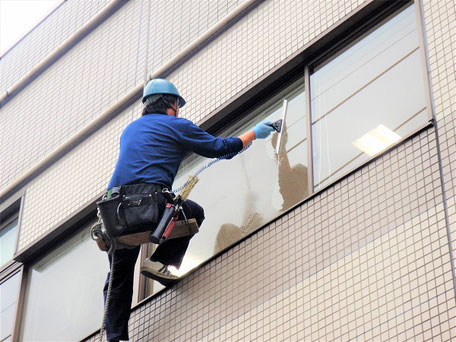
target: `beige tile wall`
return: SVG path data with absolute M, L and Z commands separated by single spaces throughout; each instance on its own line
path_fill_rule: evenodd
M 450 340 L 456 338 L 455 286 L 450 254 L 454 249 L 447 233 L 447 217 L 453 238 L 456 232 L 454 184 L 455 175 L 454 82 L 454 38 L 448 32 L 454 29 L 454 2 L 428 0 L 423 5 L 429 51 L 431 78 L 441 144 L 442 168 L 446 193 L 442 191 L 435 130 L 430 128 L 321 193 L 251 237 L 229 250 L 135 310 L 131 320 L 132 341 L 231 341 L 382 340 Z M 189 102 L 183 114 L 192 120 L 199 121 L 326 29 L 361 5 L 362 1 L 308 1 L 300 2 L 267 0 L 170 76 Z M 118 148 L 118 138 L 123 127 L 139 114 L 140 105 L 125 111 L 34 180 L 27 189 L 19 247 L 24 249 L 67 217 L 104 188 L 114 165 Z M 86 84 L 78 78 L 74 103 L 69 107 L 76 113 L 84 98 L 87 102 L 84 117 L 90 119 L 126 91 L 134 81 L 119 77 L 120 73 L 132 73 L 131 63 L 141 60 L 126 47 L 120 51 L 102 48 L 98 51 L 114 51 L 113 70 L 104 66 L 106 55 L 96 56 L 97 42 L 108 42 L 125 29 L 129 18 L 137 17 L 141 3 L 136 0 L 126 6 L 36 81 L 2 110 L 15 125 L 27 125 L 26 115 L 17 118 L 11 114 L 23 108 L 19 100 L 41 98 L 53 87 L 58 88 L 64 69 L 79 75 L 83 72 L 91 81 Z M 46 154 L 49 146 L 60 143 L 84 124 L 84 118 L 73 127 L 74 116 L 69 115 L 62 121 L 51 123 L 52 129 L 35 139 L 41 141 L 51 140 L 11 168 L 11 180 L 19 174 L 20 167 L 25 168 Z M 91 99 L 87 87 L 99 85 L 100 80 L 105 80 L 112 91 Z M 125 44 L 139 42 L 131 38 L 137 26 L 123 36 Z M 174 51 L 161 49 L 156 55 L 166 60 Z M 49 108 L 59 103 L 44 97 Z M 182 26 L 182 30 L 192 31 L 191 27 Z M 444 196 L 448 199 L 446 209 L 443 204 Z M 58 138 L 54 138 L 56 131 L 62 131 Z M 173 34 L 165 30 L 172 42 Z M 152 69 L 159 65 L 149 61 Z M 97 62 L 89 60 L 92 53 Z
M 188 103 L 182 113 L 195 122 L 203 121 L 204 117 L 254 82 L 259 78 L 313 39 L 365 1 L 265 1 L 247 15 L 238 23 L 182 67 L 170 76 L 170 80 L 179 85 L 179 89 L 186 97 Z
M 0 109 L 2 123 L 0 139 L 0 190 L 6 187 L 75 134 L 137 85 L 143 82 L 145 74 L 149 74 L 169 60 L 173 54 L 178 53 L 239 4 L 243 0 L 204 0 L 195 2 L 191 0 L 166 2 L 157 0 L 150 1 L 138 0 L 130 0 L 100 26 L 41 75 L 32 83 Z M 27 51 L 41 48 L 43 37 L 28 43 Z M 70 15 L 77 17 L 82 16 L 79 11 L 73 10 Z M 13 65 L 5 64 L 5 76 L 7 68 L 14 72 Z M 62 16 L 67 17 L 66 4 L 62 9 Z M 15 62 L 21 64 L 23 52 Z M 68 0 L 80 4 L 82 0 Z M 54 20 L 59 28 L 60 20 Z M 149 17 L 150 25 L 146 24 Z M 60 42 L 59 37 L 54 38 Z
M 196 122 L 201 121 L 209 113 L 301 47 L 355 8 L 359 2 L 340 4 L 336 2 L 310 2 L 306 12 L 299 3 L 275 1 L 265 1 L 183 66 L 170 76 L 177 85 L 189 104 L 183 110 L 182 115 Z M 11 115 L 6 123 L 18 126 L 18 120 L 22 120 L 20 125 L 32 140 L 38 126 L 38 140 L 43 143 L 43 148 L 29 149 L 26 141 L 22 141 L 14 148 L 15 154 L 9 156 L 13 165 L 3 164 L 19 174 L 36 160 L 53 150 L 58 142 L 67 140 L 78 128 L 104 110 L 110 104 L 130 89 L 123 82 L 119 82 L 120 76 L 128 71 L 120 60 L 124 57 L 135 63 L 136 52 L 125 55 L 116 52 L 113 60 L 103 60 L 100 52 L 107 54 L 109 43 L 127 23 L 146 9 L 140 1 L 127 3 L 90 36 L 65 56 L 22 93 L 1 109 Z M 130 109 L 121 114 L 125 123 L 113 133 L 106 127 L 95 134 L 110 142 L 108 148 L 101 148 L 90 139 L 64 158 L 28 186 L 20 238 L 18 245 L 21 250 L 54 227 L 104 188 L 113 169 L 118 148 L 117 143 L 122 128 L 133 119 Z M 25 115 L 13 120 L 14 106 L 24 106 L 20 99 L 38 96 L 51 89 L 57 93 L 48 94 L 49 101 L 43 101 L 42 105 L 48 108 L 47 113 L 52 116 L 41 121 L 45 126 L 40 127 L 38 122 L 28 122 Z M 86 68 L 83 85 L 80 81 L 75 85 L 73 111 L 62 121 L 60 113 L 64 111 L 66 104 L 57 100 L 61 85 L 57 80 L 67 69 L 77 75 Z M 322 26 L 315 27 L 303 25 L 316 17 L 323 17 Z M 138 32 L 130 27 L 122 39 L 116 38 L 116 42 L 129 42 L 131 32 Z M 83 169 L 87 164 L 79 162 L 87 158 L 84 153 L 89 153 L 93 161 L 88 170 Z M 67 193 L 79 193 L 78 201 L 64 201 Z M 272 23 L 282 23 L 283 18 L 287 18 L 285 27 L 277 32 Z M 14 128 L 5 127 L 13 142 L 24 135 L 13 136 Z M 54 174 L 62 175 L 58 184 L 65 184 L 63 194 L 61 186 L 54 186 L 56 178 Z M 108 89 L 102 92 L 96 91 L 106 80 Z M 85 181 L 78 176 L 90 173 L 94 178 L 87 176 Z M 113 66 L 118 72 L 106 77 Z M 220 1 L 220 7 L 226 11 L 232 10 L 232 6 L 225 8 Z M 306 13 L 304 18 L 296 14 L 302 12 Z M 327 14 L 335 10 L 340 11 L 332 15 Z M 124 46 L 117 50 L 128 51 Z M 110 161 L 96 163 L 100 159 Z M 249 58 L 243 56 L 247 50 Z M 104 152 L 94 154 L 94 150 Z M 92 67 L 96 74 L 90 73 Z M 27 125 L 32 132 L 26 131 Z
M 447 296 L 452 296 L 452 280 L 447 251 L 442 255 L 439 241 L 433 241 L 427 251 L 423 241 L 431 235 L 427 211 L 407 223 L 397 227 L 355 251 L 332 263 L 275 296 L 254 307 L 249 307 L 225 326 L 214 330 L 203 336 L 202 341 L 254 340 L 297 340 L 301 341 L 332 340 L 423 340 L 431 338 L 435 334 L 443 339 L 451 339 L 449 315 L 456 315 L 456 310 L 447 304 Z M 445 317 L 443 324 L 439 324 L 438 331 L 434 332 L 430 323 L 423 322 L 423 315 L 430 318 L 430 308 L 437 308 Z M 438 294 L 427 291 L 428 283 L 435 279 L 440 284 Z M 429 267 L 425 267 L 426 257 L 440 261 Z M 443 211 L 442 205 L 438 205 L 433 211 Z M 243 329 L 237 332 L 235 328 L 243 325 Z M 151 340 L 158 340 L 155 335 Z
M 428 49 L 430 74 L 440 143 L 443 179 L 447 199 L 453 254 L 456 253 L 456 207 L 455 194 L 456 180 L 456 127 L 455 123 L 456 115 L 456 7 L 455 1 L 440 1 L 424 0 L 422 5 Z
M 215 259 L 135 310 L 131 319 L 131 341 L 305 341 L 326 340 L 423 341 L 427 340 L 448 341 L 456 338 L 455 320 L 456 314 L 453 280 L 437 162 L 432 162 L 428 168 L 421 167 L 422 157 L 433 151 L 434 132 L 431 128 L 327 190 Z M 421 195 L 427 183 L 433 184 L 433 189 Z
M 52 13 L 43 21 L 23 37 L 20 42 L 1 57 L 0 62 L 0 94 L 5 91 L 42 60 L 58 46 L 108 4 L 110 0 L 93 0 L 89 1 L 77 0 L 75 1 L 62 1 L 57 11 Z
M 120 115 L 105 125 L 103 129 L 95 133 L 63 158 L 55 163 L 41 175 L 31 182 L 27 188 L 25 197 L 18 250 L 22 250 L 67 218 L 93 198 L 105 191 L 116 162 L 119 149 L 119 141 L 122 130 L 128 123 L 139 116 L 143 107 L 139 102 L 126 110 L 123 115 Z

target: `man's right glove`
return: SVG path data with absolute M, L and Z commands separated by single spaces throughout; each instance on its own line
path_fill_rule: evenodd
M 265 121 L 265 122 L 258 123 L 253 129 L 254 132 L 257 139 L 263 139 L 267 138 L 274 129 L 272 126 L 273 122 L 269 121 Z

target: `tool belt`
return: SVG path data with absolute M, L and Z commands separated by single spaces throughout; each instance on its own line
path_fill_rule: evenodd
M 107 192 L 97 204 L 106 235 L 110 238 L 114 238 L 125 235 L 154 230 L 160 218 L 160 208 L 164 208 L 165 200 L 162 194 L 163 187 L 156 184 L 146 184 L 142 183 L 140 184 L 126 185 L 112 188 Z

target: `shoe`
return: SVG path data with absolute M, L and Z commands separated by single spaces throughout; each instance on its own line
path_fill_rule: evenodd
M 180 278 L 177 276 L 172 274 L 168 269 L 168 265 L 164 265 L 159 262 L 154 262 L 147 258 L 143 262 L 141 266 L 141 274 L 147 277 L 155 280 L 159 282 L 165 286 L 169 285 L 175 281 Z

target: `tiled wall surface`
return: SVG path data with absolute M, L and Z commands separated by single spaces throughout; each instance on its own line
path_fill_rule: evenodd
M 66 1 L 62 0 L 57 12 L 52 13 L 49 17 L 36 27 L 22 39 L 20 43 L 12 48 L 4 55 L 0 58 L 0 95 L 9 88 L 18 80 L 41 61 L 59 45 L 88 21 L 92 17 L 100 11 L 111 0 L 92 0 L 88 1 L 82 0 Z
M 93 32 L 60 59 L 32 83 L 0 109 L 3 122 L 0 138 L 0 161 L 0 189 L 4 188 L 62 144 L 92 120 L 106 110 L 125 94 L 143 81 L 145 73 L 151 73 L 207 30 L 237 6 L 242 0 L 199 1 L 195 2 L 191 0 L 170 2 L 158 1 L 130 0 Z M 73 11 L 72 16 L 80 16 L 79 11 Z M 175 17 L 180 20 L 171 20 L 170 13 Z M 86 1 L 70 0 L 81 3 Z M 160 35 L 155 32 L 166 32 Z M 150 18 L 149 26 L 146 18 Z M 33 51 L 33 45 L 28 48 Z
M 121 61 L 122 53 L 116 53 L 117 60 L 106 61 L 111 40 L 122 41 L 126 44 L 131 37 L 129 31 L 120 31 L 129 21 L 147 9 L 139 1 L 127 3 L 100 27 L 66 55 L 1 110 L 7 114 L 4 142 L 6 146 L 16 141 L 14 148 L 1 150 L 8 155 L 12 165 L 6 163 L 2 166 L 16 172 L 17 176 L 68 138 L 134 86 L 135 82 L 119 82 L 121 74 L 134 73 L 134 69 L 124 68 L 128 61 L 136 61 L 136 51 L 126 55 L 125 63 Z M 307 12 L 300 7 L 294 8 L 289 2 L 266 1 L 250 12 L 235 25 L 171 75 L 169 79 L 179 85 L 179 90 L 185 97 L 188 103 L 181 114 L 196 122 L 254 81 L 356 7 L 358 3 L 339 5 L 339 17 L 335 15 L 325 15 L 331 8 L 329 3 L 311 2 Z M 114 167 L 121 127 L 113 135 L 104 128 L 95 134 L 110 142 L 109 151 L 102 155 L 110 159 L 111 163 L 100 163 L 100 155 L 93 155 L 92 150 L 101 151 L 100 147 L 89 140 L 82 143 L 95 160 L 86 172 L 98 179 L 94 182 L 85 181 L 75 182 L 65 175 L 77 174 L 81 164 L 73 164 L 75 151 L 66 157 L 27 187 L 27 194 L 19 244 L 19 251 L 53 228 L 70 214 L 79 208 L 76 204 L 85 203 L 103 189 Z M 47 91 L 47 101 L 39 102 L 39 112 L 46 117 L 36 122 L 25 114 L 19 117 L 14 116 L 15 106 L 24 107 L 23 98 L 37 98 Z M 60 101 L 61 85 L 58 80 L 69 72 L 73 75 L 72 100 L 71 111 L 62 116 L 69 103 Z M 60 191 L 49 193 L 55 188 L 51 170 L 62 175 L 65 186 L 65 194 Z M 322 27 L 308 27 L 303 24 L 311 16 L 320 16 L 326 18 Z M 78 202 L 64 201 L 67 193 L 90 194 Z M 274 33 L 272 22 L 282 22 L 284 17 L 290 18 L 279 33 Z M 125 117 L 123 128 L 133 117 L 130 109 L 119 115 Z M 26 140 L 35 140 L 38 147 L 32 149 Z M 295 14 L 301 12 L 310 13 L 303 18 Z M 124 38 L 117 37 L 118 31 L 125 32 Z M 120 71 L 106 77 L 113 68 Z M 80 78 L 80 70 L 86 70 L 84 78 Z M 106 91 L 98 91 L 101 82 Z M 103 177 L 95 176 L 99 168 Z M 242 52 L 248 53 L 250 58 L 244 58 Z M 231 11 L 233 7 L 220 7 Z M 129 25 L 131 32 L 138 32 Z M 14 134 L 21 127 L 21 134 Z M 258 37 L 255 44 L 252 36 Z M 97 58 L 97 52 L 104 55 Z M 94 74 L 89 71 L 93 66 Z M 277 36 L 274 40 L 266 39 Z M 0 177 L 4 182 L 7 177 Z
M 432 127 L 296 209 L 203 267 L 133 312 L 130 331 L 132 341 L 238 341 L 385 340 L 431 340 L 448 341 L 456 338 L 455 320 L 456 316 L 453 281 L 440 183 L 439 167 L 435 155 L 435 136 Z
M 21 250 L 44 234 L 50 231 L 57 224 L 72 214 L 79 208 L 98 195 L 105 191 L 109 178 L 113 171 L 118 153 L 120 135 L 124 127 L 131 121 L 140 115 L 143 105 L 139 102 L 104 126 L 103 130 L 98 131 L 83 143 L 78 146 L 69 154 L 54 164 L 44 173 L 33 181 L 27 188 L 24 205 L 24 213 L 22 218 L 20 238 L 18 242 L 18 249 Z
M 189 115 L 190 119 L 196 122 L 202 121 L 206 115 L 220 106 L 266 73 L 357 7 L 364 1 L 266 1 L 252 11 L 238 23 L 168 78 L 179 86 L 180 91 L 185 95 L 188 103 L 183 113 Z
M 437 124 L 439 135 L 443 176 L 448 208 L 449 220 L 453 246 L 453 253 L 456 253 L 456 194 L 455 190 L 456 184 L 456 63 L 456 38 L 454 34 L 456 30 L 456 4 L 452 1 L 438 1 L 424 0 L 423 5 L 423 10 L 428 48 L 430 73 L 432 86 Z
M 455 38 L 450 35 L 454 29 L 456 5 L 451 1 L 423 0 L 423 9 L 429 53 L 430 72 L 440 144 L 434 128 L 427 129 L 313 198 L 183 279 L 175 285 L 133 311 L 130 330 L 133 341 L 255 341 L 277 340 L 292 341 L 315 340 L 456 340 L 456 314 L 454 273 L 451 262 L 456 232 L 455 161 Z M 143 79 L 145 71 L 151 73 L 236 6 L 240 1 L 193 1 L 163 3 L 137 0 L 128 3 L 5 106 L 0 111 L 3 128 L 1 146 L 2 160 L 1 189 L 7 185 L 104 110 Z M 188 102 L 183 115 L 197 122 L 291 55 L 336 22 L 357 9 L 365 1 L 288 1 L 266 0 L 170 76 Z M 104 189 L 117 157 L 119 135 L 125 125 L 139 115 L 141 106 L 138 102 L 126 110 L 27 185 L 19 246 L 21 251 L 48 232 Z M 146 11 L 158 14 L 150 23 L 150 32 L 164 31 L 150 36 L 149 49 L 137 49 L 147 43 L 141 35 Z M 181 20 L 166 21 L 169 8 L 182 11 Z M 30 120 L 35 112 L 40 114 L 40 120 Z M 445 194 L 442 190 L 441 174 L 444 180 Z M 69 79 L 69 84 L 62 84 L 62 79 Z

